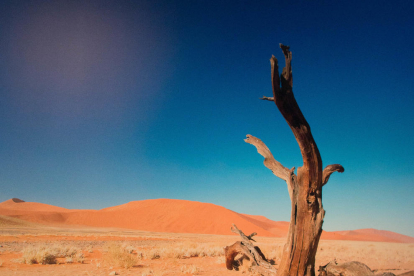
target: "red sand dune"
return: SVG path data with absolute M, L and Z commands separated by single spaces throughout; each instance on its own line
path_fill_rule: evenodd
M 9 216 L 40 223 L 45 223 L 73 225 L 81 225 L 97 227 L 113 227 L 134 229 L 148 231 L 183 233 L 226 234 L 231 234 L 230 229 L 232 222 L 242 229 L 247 233 L 257 232 L 261 236 L 278 236 L 271 232 L 252 222 L 247 219 L 242 215 L 217 205 L 183 200 L 161 199 L 151 200 L 135 201 L 125 204 L 100 210 L 72 210 L 39 203 L 29 202 L 25 202 L 14 199 L 0 203 L 0 215 Z
M 239 227 L 248 233 L 256 231 L 260 236 L 275 236 L 271 232 L 244 219 L 242 215 L 217 205 L 183 200 L 161 199 L 156 200 L 147 200 L 130 202 L 122 205 L 108 208 L 93 212 L 78 212 L 70 215 L 66 222 L 70 224 L 78 224 L 91 226 L 112 227 L 128 228 L 149 231 L 184 233 L 223 234 L 231 234 L 230 229 L 231 223 L 235 223 Z
M 360 229 L 358 230 L 341 231 L 329 232 L 323 232 L 321 238 L 327 240 L 346 240 L 367 241 L 391 242 L 408 243 L 414 243 L 414 238 L 412 237 L 388 231 L 372 229 Z
M 364 234 L 375 234 L 383 236 L 392 239 L 400 241 L 398 242 L 409 243 L 414 243 L 414 238 L 409 236 L 404 235 L 389 231 L 384 230 L 380 230 L 374 229 L 370 228 L 372 229 L 365 229 L 353 230 L 356 232 Z
M 80 210 L 68 209 L 35 202 L 27 202 L 14 198 L 0 203 L 0 215 L 8 216 L 39 223 L 73 225 L 80 225 L 96 227 L 112 227 L 134 229 L 146 231 L 184 233 L 217 234 L 230 235 L 230 226 L 234 223 L 246 233 L 257 232 L 259 236 L 278 237 L 286 237 L 290 223 L 273 221 L 261 216 L 248 215 L 238 213 L 217 205 L 184 200 L 162 199 L 135 201 L 121 205 L 98 210 Z M 414 238 L 387 231 L 371 229 L 362 229 L 362 230 L 327 232 L 323 232 L 322 239 L 396 242 L 414 243 Z
M 41 211 L 48 212 L 65 212 L 70 211 L 72 210 L 68 209 L 51 205 L 41 203 L 31 202 L 26 202 L 17 198 L 13 198 L 8 200 L 1 203 L 0 204 L 0 208 L 4 208 L 9 210 L 12 211 L 18 212 L 22 211 L 25 212 L 30 211 L 43 212 Z

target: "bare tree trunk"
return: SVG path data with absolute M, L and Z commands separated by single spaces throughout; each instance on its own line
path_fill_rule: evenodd
M 245 141 L 255 146 L 260 154 L 265 157 L 264 164 L 277 176 L 286 181 L 291 201 L 291 217 L 289 231 L 282 258 L 278 271 L 278 276 L 292 275 L 303 276 L 315 276 L 315 257 L 322 229 L 322 225 L 325 212 L 322 205 L 322 186 L 326 184 L 331 174 L 336 171 L 343 172 L 343 167 L 337 164 L 331 165 L 322 170 L 322 160 L 317 146 L 312 136 L 310 128 L 295 99 L 292 90 L 292 76 L 291 63 L 292 55 L 288 46 L 280 45 L 285 57 L 286 65 L 279 78 L 278 60 L 272 55 L 271 65 L 273 97 L 265 97 L 261 99 L 274 101 L 276 105 L 290 127 L 299 145 L 303 160 L 303 166 L 298 168 L 296 176 L 294 172 L 295 168 L 289 170 L 275 160 L 267 146 L 258 138 L 248 135 Z

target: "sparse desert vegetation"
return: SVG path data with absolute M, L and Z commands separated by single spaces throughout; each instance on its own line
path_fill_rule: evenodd
M 128 269 L 134 267 L 132 266 L 136 265 L 138 260 L 136 254 L 134 254 L 134 250 L 132 246 L 126 244 L 122 244 L 111 242 L 105 246 L 104 251 L 105 252 L 104 259 L 107 263 L 116 267 L 120 267 Z
M 181 259 L 197 257 L 216 257 L 224 255 L 223 248 L 218 245 L 190 242 L 180 242 L 175 245 L 161 248 L 156 247 L 151 249 L 145 253 L 141 253 L 144 258 L 151 259 L 161 259 L 172 258 Z
M 24 228 L 3 227 L 0 236 L 0 275 L 32 275 L 36 272 L 42 275 L 124 275 L 137 276 L 209 275 L 248 275 L 248 267 L 240 267 L 240 272 L 228 271 L 225 266 L 223 247 L 240 239 L 236 236 L 191 234 L 164 233 L 148 232 L 128 230 L 87 228 L 50 228 L 42 226 L 32 226 Z M 397 275 L 414 269 L 414 244 L 374 242 L 321 240 L 316 259 L 316 266 L 323 265 L 336 258 L 338 262 L 357 260 L 366 264 L 377 273 L 389 271 Z M 258 236 L 256 244 L 260 247 L 267 258 L 273 260 L 275 267 L 279 265 L 285 239 L 264 237 Z
M 132 276 L 215 275 L 249 275 L 249 262 L 244 262 L 239 268 L 239 272 L 230 271 L 226 269 L 224 254 L 224 247 L 241 239 L 236 235 L 188 234 L 151 232 L 136 230 L 125 230 L 114 228 L 38 224 L 0 215 L 0 275 L 32 275 L 36 272 L 46 276 L 63 275 L 128 275 Z M 326 264 L 334 259 L 341 263 L 355 260 L 365 263 L 376 273 L 391 272 L 397 275 L 414 269 L 414 243 L 402 243 L 367 241 L 325 240 L 321 239 L 316 257 L 316 267 Z M 255 239 L 255 243 L 277 269 L 280 264 L 285 238 L 266 237 L 259 234 Z
M 26 246 L 22 251 L 22 255 L 21 262 L 25 264 L 55 264 L 58 262 L 58 258 L 65 258 L 66 263 L 72 263 L 74 262 L 83 263 L 84 259 L 83 254 L 80 249 L 72 246 L 63 246 L 57 243 L 53 244 L 47 243 L 41 243 L 43 244 L 30 245 Z

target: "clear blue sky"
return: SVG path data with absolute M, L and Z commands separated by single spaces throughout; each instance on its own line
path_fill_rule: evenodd
M 278 161 L 288 168 L 302 166 L 300 151 L 292 133 L 274 104 L 258 100 L 263 95 L 272 96 L 269 59 L 273 53 L 284 64 L 279 42 L 290 45 L 293 53 L 293 87 L 296 98 L 311 127 L 325 166 L 334 162 L 345 166 L 345 174 L 335 173 L 323 190 L 323 201 L 326 212 L 324 230 L 346 230 L 372 227 L 414 236 L 414 149 L 413 145 L 414 127 L 414 1 L 266 1 L 163 1 L 4 1 L 0 1 L 0 202 L 13 197 L 70 208 L 98 209 L 137 200 L 160 198 L 174 198 L 214 203 L 238 212 L 267 216 L 271 219 L 289 221 L 290 202 L 285 183 L 263 166 L 263 160 L 254 147 L 243 141 L 246 134 L 252 134 L 266 143 Z

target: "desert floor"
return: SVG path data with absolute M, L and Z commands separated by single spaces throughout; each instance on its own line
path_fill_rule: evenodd
M 223 248 L 239 240 L 238 236 L 144 232 L 133 230 L 76 227 L 68 228 L 45 226 L 34 224 L 0 220 L 0 275 L 137 275 L 141 276 L 158 275 L 249 275 L 242 266 L 240 271 L 228 271 L 224 263 Z M 377 273 L 388 271 L 397 275 L 414 269 L 414 244 L 373 242 L 321 240 L 316 259 L 316 267 L 323 265 L 336 258 L 337 262 L 358 261 L 366 264 Z M 274 259 L 276 268 L 280 262 L 281 252 L 285 239 L 276 238 L 256 237 L 257 244 L 269 259 Z M 41 254 L 44 248 L 53 249 L 59 253 L 53 264 L 28 264 L 30 257 L 34 254 Z

